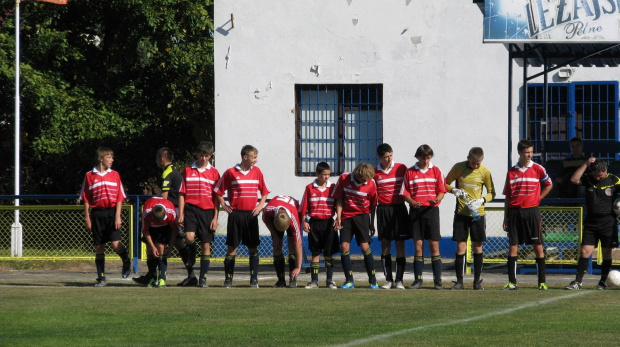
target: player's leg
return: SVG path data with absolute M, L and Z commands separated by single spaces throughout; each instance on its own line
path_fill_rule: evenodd
M 483 290 L 481 277 L 483 265 L 483 251 L 482 244 L 486 239 L 486 216 L 480 216 L 478 221 L 472 222 L 470 228 L 471 245 L 473 254 L 474 266 L 474 277 L 473 286 L 474 290 Z
M 249 254 L 250 278 L 250 288 L 258 288 L 259 259 L 258 248 L 260 243 L 259 232 L 258 217 L 253 215 L 250 210 L 245 216 L 246 222 L 246 226 L 242 232 L 242 242 L 248 248 Z
M 351 219 L 347 219 L 342 221 L 342 229 L 340 229 L 340 238 L 341 258 L 341 262 L 343 270 L 345 277 L 345 284 L 340 288 L 347 289 L 354 288 L 354 280 L 352 272 L 352 266 L 350 256 L 350 243 L 352 239 L 353 233 L 352 227 L 352 223 Z
M 323 249 L 324 259 L 325 257 L 326 279 L 326 284 L 328 288 L 333 289 L 338 289 L 333 279 L 333 255 L 340 252 L 340 244 L 338 238 L 338 233 L 333 228 L 332 224 L 332 220 L 330 219 L 326 227 L 325 238 Z
M 396 222 L 392 206 L 388 205 L 378 205 L 376 211 L 376 215 L 378 238 L 381 243 L 381 262 L 386 283 L 380 288 L 390 289 L 394 281 L 392 273 L 392 261 L 391 250 L 393 237 L 392 236 L 392 232 L 396 223 Z
M 210 262 L 212 255 L 211 247 L 212 241 L 206 242 L 201 242 L 202 250 L 200 261 L 200 271 L 199 282 L 198 286 L 204 288 L 208 287 L 207 279 L 210 266 Z
M 399 289 L 405 289 L 403 284 L 403 280 L 406 263 L 405 244 L 405 240 L 396 240 L 395 243 L 397 255 L 396 258 L 396 274 L 395 279 L 394 288 Z
M 536 206 L 535 208 L 527 209 L 526 208 L 524 218 L 526 218 L 526 223 L 523 224 L 527 228 L 526 233 L 529 237 L 528 243 L 531 243 L 536 257 L 536 263 L 538 278 L 538 286 L 539 290 L 546 290 L 549 288 L 546 284 L 546 261 L 544 251 L 542 244 L 543 240 L 542 231 L 542 220 L 539 209 Z
M 464 289 L 463 282 L 466 263 L 467 239 L 469 235 L 469 225 L 472 217 L 455 214 L 453 221 L 453 235 L 452 240 L 456 242 L 455 265 L 455 269 L 456 281 L 452 288 L 454 290 Z
M 126 278 L 129 277 L 131 268 L 131 262 L 129 258 L 129 254 L 127 249 L 120 241 L 120 231 L 116 230 L 111 232 L 110 239 L 112 240 L 111 245 L 116 254 L 121 258 L 122 262 L 122 278 Z
M 291 230 L 287 231 L 287 236 L 289 252 L 288 262 L 289 268 L 289 275 L 296 268 L 297 264 L 297 257 L 302 255 L 298 255 L 295 248 L 295 240 L 292 236 Z M 290 288 L 296 288 L 297 286 L 297 278 L 295 277 L 295 278 L 291 279 L 289 285 Z
M 202 249 L 200 260 L 200 272 L 198 286 L 204 288 L 208 288 L 207 279 L 210 266 L 211 254 L 211 245 L 214 239 L 215 230 L 210 229 L 214 216 L 214 209 L 209 209 L 207 210 L 201 211 L 200 227 L 198 235 L 201 243 Z
M 227 225 L 227 237 L 226 239 L 227 251 L 224 262 L 225 276 L 224 287 L 228 288 L 232 287 L 232 283 L 234 275 L 236 253 L 241 240 L 241 233 L 240 228 L 244 227 L 240 222 L 241 214 L 237 211 L 233 210 L 228 216 Z
M 508 212 L 507 231 L 509 242 L 509 251 L 507 259 L 508 276 L 509 282 L 504 286 L 503 290 L 516 290 L 517 288 L 516 270 L 517 266 L 517 260 L 519 241 L 519 234 L 520 222 L 519 209 L 509 209 Z
M 431 262 L 433 274 L 434 288 L 437 289 L 443 289 L 442 282 L 442 262 L 440 253 L 439 248 L 439 241 L 435 240 L 429 240 L 428 243 L 431 254 Z
M 277 277 L 277 281 L 274 287 L 277 288 L 282 288 L 286 287 L 285 272 L 285 258 L 283 254 L 283 234 L 275 231 L 271 231 L 272 244 L 273 248 L 274 267 L 276 272 Z
M 437 289 L 443 289 L 442 282 L 442 263 L 439 246 L 439 242 L 441 238 L 440 230 L 439 207 L 430 207 L 424 215 L 425 225 L 424 236 L 428 241 L 429 248 L 431 255 L 431 262 L 433 274 L 434 288 Z
M 602 252 L 603 260 L 601 266 L 601 277 L 597 287 L 600 290 L 604 290 L 607 288 L 606 283 L 607 278 L 611 269 L 612 261 L 612 248 L 608 247 L 602 247 Z M 603 243 L 603 239 L 601 242 Z
M 404 289 L 403 280 L 406 263 L 405 241 L 411 239 L 412 234 L 408 211 L 405 204 L 396 205 L 394 209 L 397 228 L 395 233 L 392 235 L 395 242 L 396 254 L 396 272 L 394 288 L 399 289 Z
M 415 209 L 411 208 L 410 210 L 411 226 L 414 248 L 415 249 L 413 265 L 414 275 L 414 281 L 408 289 L 418 289 L 422 288 L 423 282 L 424 257 L 423 255 L 424 239 L 423 230 L 420 217 L 420 213 L 419 209 Z
M 157 286 L 160 288 L 164 288 L 166 286 L 167 272 L 167 256 L 165 251 L 167 243 L 157 243 L 156 246 L 160 255 L 158 259 L 159 275 L 158 282 Z

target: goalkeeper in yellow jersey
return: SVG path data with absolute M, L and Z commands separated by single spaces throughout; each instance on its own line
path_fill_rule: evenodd
M 455 257 L 455 269 L 457 281 L 451 289 L 463 289 L 463 279 L 466 262 L 467 240 L 470 235 L 474 261 L 474 278 L 473 289 L 478 290 L 483 290 L 481 276 L 483 260 L 482 242 L 486 241 L 486 228 L 484 204 L 494 199 L 496 193 L 491 173 L 485 166 L 481 165 L 484 157 L 483 148 L 473 146 L 470 150 L 466 161 L 456 163 L 449 172 L 446 178 L 446 190 L 457 197 L 453 227 L 453 240 L 457 242 L 457 249 Z M 483 188 L 487 191 L 483 196 Z M 455 186 L 450 185 L 456 181 Z

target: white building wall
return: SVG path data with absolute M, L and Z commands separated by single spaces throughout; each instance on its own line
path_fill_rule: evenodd
M 482 44 L 483 12 L 473 1 L 429 0 L 273 0 L 263 1 L 241 0 L 221 0 L 215 2 L 215 87 L 216 121 L 215 129 L 216 165 L 221 171 L 239 162 L 241 146 L 251 144 L 259 149 L 258 163 L 274 195 L 283 194 L 300 198 L 311 177 L 295 177 L 295 139 L 294 84 L 383 83 L 383 139 L 395 149 L 395 159 L 410 166 L 415 163 L 414 152 L 420 144 L 429 144 L 435 152 L 433 162 L 446 174 L 454 163 L 464 160 L 470 147 L 479 146 L 485 150 L 484 164 L 491 169 L 500 199 L 508 162 L 508 128 L 513 132 L 513 161 L 517 158 L 516 147 L 520 134 L 519 108 L 520 69 L 515 63 L 513 124 L 509 126 L 507 113 L 508 53 L 503 44 Z M 448 195 L 441 206 L 442 236 L 450 236 L 455 197 Z M 611 79 L 609 69 L 576 71 L 573 80 Z

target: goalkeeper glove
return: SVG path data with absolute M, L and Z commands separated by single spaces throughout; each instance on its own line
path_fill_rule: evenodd
M 471 212 L 472 211 L 476 211 L 483 205 L 484 201 L 483 197 L 478 199 L 472 200 L 467 203 L 467 205 Z
M 458 198 L 464 199 L 467 197 L 467 193 L 464 190 L 455 188 L 451 190 L 452 194 L 453 194 Z

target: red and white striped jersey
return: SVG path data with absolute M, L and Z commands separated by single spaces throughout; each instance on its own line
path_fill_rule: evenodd
M 100 208 L 108 208 L 115 207 L 118 203 L 122 203 L 126 198 L 122 183 L 118 172 L 108 168 L 104 173 L 100 173 L 97 168 L 93 168 L 93 170 L 86 173 L 81 190 L 80 199 L 89 204 L 91 208 L 99 209 Z
M 287 213 L 290 219 L 290 225 L 288 230 L 292 232 L 292 237 L 296 242 L 300 242 L 302 238 L 301 235 L 301 229 L 299 219 L 299 203 L 291 197 L 279 195 L 273 198 L 268 202 L 263 211 L 262 218 L 263 222 L 267 225 L 273 224 L 274 217 L 280 209 L 284 209 Z
M 152 227 L 154 228 L 161 227 L 168 225 L 170 226 L 173 232 L 177 232 L 178 228 L 176 222 L 176 212 L 174 204 L 170 201 L 166 199 L 159 197 L 153 197 L 148 199 L 144 204 L 142 216 L 142 232 L 143 234 L 147 231 Z M 166 215 L 164 219 L 160 222 L 156 222 L 153 217 L 151 213 L 152 209 L 157 205 L 162 205 L 166 211 Z
M 396 163 L 392 162 L 392 165 L 384 170 L 379 164 L 375 169 L 375 174 L 374 178 L 377 188 L 377 195 L 379 204 L 396 204 L 403 203 L 404 200 L 400 193 L 407 167 L 401 163 Z
M 216 204 L 216 198 L 213 194 L 214 187 L 220 179 L 220 175 L 217 169 L 208 163 L 206 167 L 201 169 L 196 166 L 196 161 L 192 164 L 184 169 L 182 176 L 182 182 L 178 193 L 184 196 L 185 202 L 193 205 L 202 209 L 214 209 Z
M 540 202 L 541 184 L 546 186 L 553 184 L 549 176 L 548 176 L 544 167 L 531 161 L 525 168 L 521 169 L 518 164 L 510 168 L 507 173 L 506 180 L 503 192 L 509 208 L 525 208 L 538 206 Z
M 422 203 L 422 206 L 431 206 L 429 200 L 433 200 L 437 198 L 438 194 L 442 193 L 446 193 L 445 182 L 443 175 L 440 169 L 431 163 L 427 169 L 420 169 L 416 162 L 415 165 L 407 169 L 400 195 L 405 196 L 410 196 L 414 201 Z M 432 206 L 438 206 L 441 202 L 436 203 Z
M 373 180 L 368 181 L 360 184 L 355 181 L 352 173 L 346 173 L 341 175 L 337 183 L 332 196 L 335 199 L 343 199 L 341 218 L 343 220 L 362 214 L 369 214 L 371 209 L 375 207 L 377 203 L 377 191 L 375 183 Z
M 238 164 L 225 172 L 215 187 L 214 192 L 222 196 L 226 193 L 227 195 L 229 204 L 232 209 L 238 210 L 251 211 L 257 206 L 258 192 L 262 196 L 267 195 L 270 191 L 264 180 L 263 174 L 259 168 L 255 166 L 251 167 L 248 171 L 243 171 Z
M 325 187 L 321 188 L 317 185 L 316 180 L 314 182 L 307 185 L 302 198 L 300 214 L 301 218 L 305 218 L 307 216 L 319 219 L 326 219 L 333 218 L 334 213 L 335 201 L 331 196 L 336 186 L 336 185 L 328 181 Z

